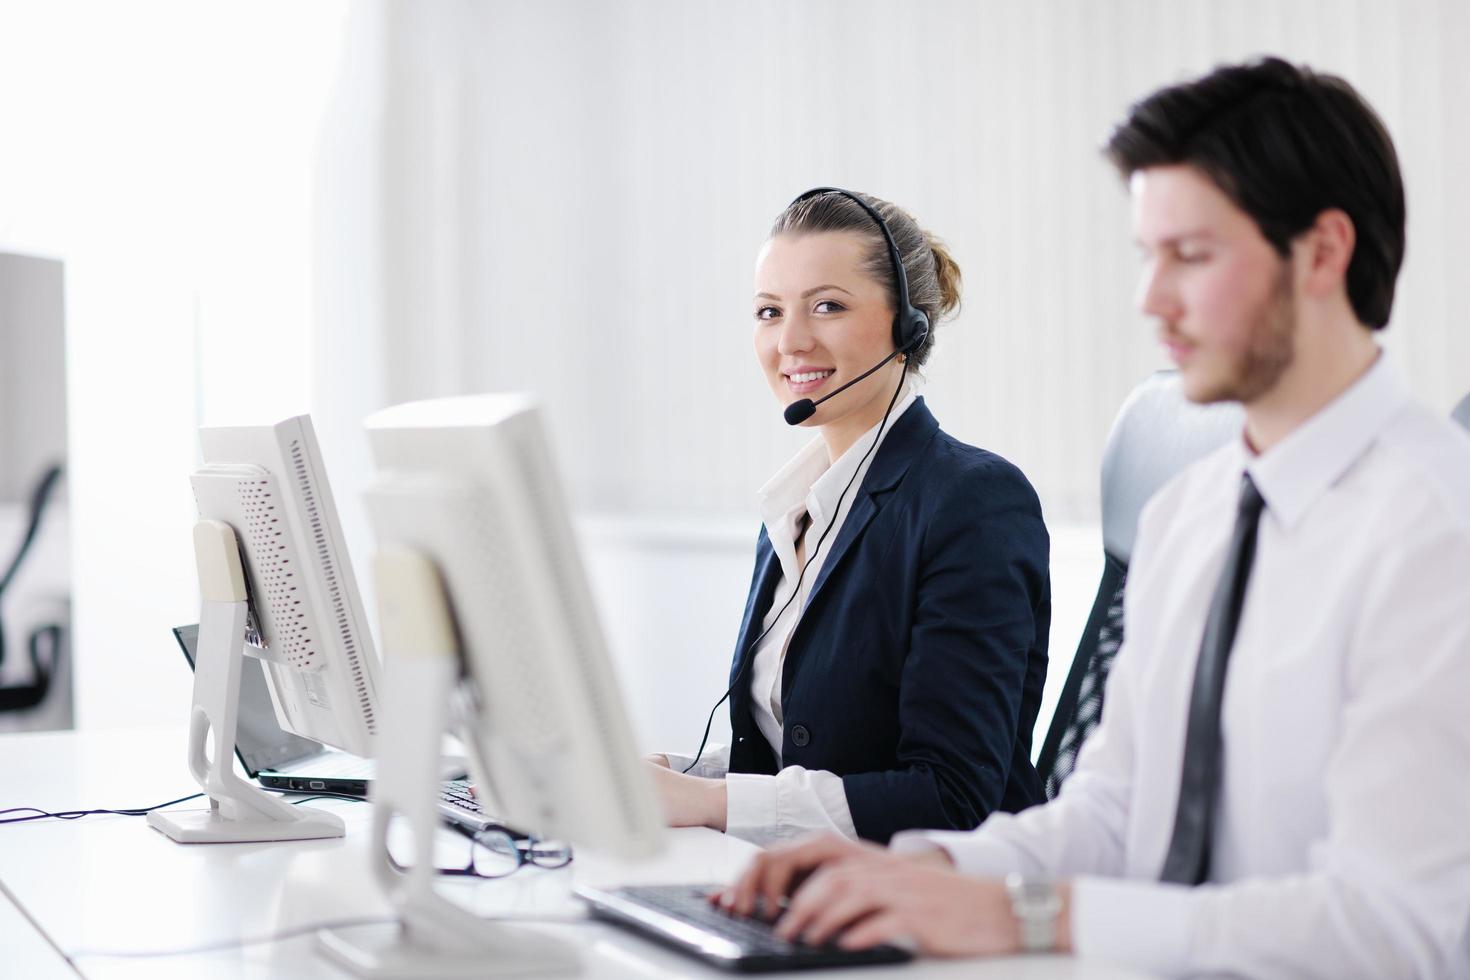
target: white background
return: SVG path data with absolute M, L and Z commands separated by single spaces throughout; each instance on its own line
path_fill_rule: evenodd
M 370 471 L 359 421 L 369 410 L 408 398 L 512 387 L 543 396 L 625 680 L 647 743 L 687 747 L 722 684 L 749 575 L 756 487 L 799 445 L 758 376 L 749 347 L 749 272 L 766 227 L 790 198 L 812 184 L 838 183 L 894 199 L 950 244 L 967 279 L 963 314 L 940 328 L 926 395 L 947 430 L 1015 460 L 1036 484 L 1056 539 L 1053 680 L 1064 673 L 1096 581 L 1097 466 L 1109 422 L 1128 389 L 1163 361 L 1130 301 L 1136 272 L 1124 191 L 1096 151 L 1132 99 L 1221 62 L 1270 51 L 1344 74 L 1377 106 L 1397 141 L 1409 191 L 1409 253 L 1387 342 L 1424 401 L 1445 412 L 1470 385 L 1470 341 L 1451 293 L 1470 260 L 1469 7 L 1457 0 L 845 2 L 164 3 L 0 3 L 0 248 L 65 260 L 79 726 L 153 725 L 183 718 L 188 684 L 166 628 L 195 616 L 188 484 L 196 426 L 313 413 L 362 581 L 371 542 L 357 497 Z

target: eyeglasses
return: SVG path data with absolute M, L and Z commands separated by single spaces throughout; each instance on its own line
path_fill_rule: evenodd
M 493 879 L 506 877 L 528 864 L 547 869 L 555 869 L 567 866 L 573 859 L 572 847 L 564 842 L 543 840 L 533 837 L 517 840 L 504 830 L 491 827 L 472 836 L 469 857 L 464 867 L 436 867 L 435 872 L 440 875 Z M 388 859 L 396 870 L 407 872 L 410 868 L 397 862 L 390 854 Z
M 504 830 L 491 828 L 473 835 L 469 860 L 464 868 L 437 869 L 439 874 L 485 878 L 501 878 L 513 873 L 528 864 L 547 869 L 555 869 L 567 866 L 574 859 L 571 845 L 558 841 L 544 841 L 534 837 L 517 840 Z

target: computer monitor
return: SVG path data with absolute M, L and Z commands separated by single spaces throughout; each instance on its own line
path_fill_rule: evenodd
M 469 750 L 470 772 L 508 824 L 629 858 L 651 856 L 664 841 L 664 824 L 636 744 L 581 561 L 539 413 L 527 397 L 486 395 L 405 404 L 374 414 L 365 423 L 378 474 L 366 497 L 376 539 L 385 671 L 392 689 L 386 712 L 374 834 L 385 835 L 380 819 L 394 803 L 423 815 L 420 787 L 398 792 L 422 768 L 414 761 L 393 755 L 411 740 L 428 749 L 440 733 L 418 731 L 421 719 L 441 718 L 452 677 L 469 712 L 458 733 Z M 503 967 L 545 968 L 555 964 L 544 941 L 528 949 L 511 934 L 469 919 L 420 884 L 396 884 L 379 860 L 379 879 L 398 905 L 404 927 L 372 943 L 341 932 L 321 937 L 327 952 L 342 965 L 370 975 L 411 962 L 416 975 L 449 974 L 491 957 Z M 417 580 L 442 599 L 444 628 L 431 625 L 440 616 L 404 589 L 403 556 L 417 557 L 428 571 Z M 422 682 L 427 666 L 444 645 L 458 648 L 439 652 L 441 687 Z M 426 704 L 403 696 L 418 683 Z M 415 827 L 417 841 L 430 829 Z
M 271 426 L 209 427 L 199 430 L 204 466 L 191 477 L 200 518 L 230 523 L 240 540 L 254 621 L 248 629 L 248 654 L 275 651 L 285 656 L 260 659 L 282 729 L 360 756 L 372 756 L 378 698 L 377 658 L 310 416 L 296 416 Z
M 281 729 L 361 756 L 373 755 L 379 688 L 375 653 L 310 418 L 301 415 L 275 425 L 201 429 L 204 465 L 191 476 L 199 516 L 194 535 L 202 602 L 188 753 L 189 768 L 210 799 L 209 810 L 155 811 L 148 823 L 181 843 L 279 840 L 342 835 L 343 823 L 337 816 L 307 807 L 294 807 L 237 778 L 231 763 L 236 738 L 242 671 L 262 670 Z M 207 753 L 205 739 L 212 735 L 216 751 Z
M 530 398 L 517 395 L 484 395 L 409 403 L 371 415 L 366 424 L 378 476 L 366 499 L 379 547 L 389 543 L 417 548 L 438 567 L 463 648 L 467 683 L 480 711 L 474 739 L 486 771 L 479 774 L 507 822 L 539 833 L 633 854 L 650 853 L 663 838 L 663 825 L 637 747 L 574 535 L 540 415 Z

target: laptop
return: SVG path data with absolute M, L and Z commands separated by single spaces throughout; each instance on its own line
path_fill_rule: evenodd
M 235 753 L 248 776 L 265 788 L 291 793 L 322 793 L 367 798 L 374 773 L 374 762 L 283 731 L 277 722 L 271 696 L 263 671 L 248 662 L 241 673 Z M 526 835 L 509 830 L 481 809 L 470 790 L 463 759 L 444 758 L 440 778 L 445 780 L 438 805 L 441 817 L 462 832 L 472 835 L 488 830 L 506 830 L 519 839 Z M 198 636 L 198 625 L 177 626 L 172 631 L 190 667 L 194 667 Z

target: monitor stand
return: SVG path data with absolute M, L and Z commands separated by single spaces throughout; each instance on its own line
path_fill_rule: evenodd
M 245 641 L 248 600 L 237 538 L 231 526 L 220 521 L 204 520 L 194 526 L 194 542 L 202 599 L 188 746 L 188 768 L 209 799 L 209 809 L 150 811 L 147 817 L 148 824 L 179 843 L 257 842 L 342 837 L 345 831 L 341 817 L 318 809 L 293 805 L 241 779 L 233 770 L 241 671 L 246 651 Z M 213 731 L 213 757 L 207 751 L 206 738 Z M 250 648 L 251 655 L 269 656 L 268 652 Z
M 317 944 L 329 959 L 358 976 L 376 978 L 459 978 L 580 972 L 580 958 L 570 946 L 554 938 L 485 920 L 448 901 L 434 890 L 434 838 L 440 827 L 436 806 L 439 789 L 437 768 L 443 736 L 450 726 L 450 704 L 462 673 L 461 653 L 437 567 L 417 550 L 393 549 L 380 552 L 375 561 L 379 600 L 386 693 L 373 792 L 372 872 L 399 915 L 397 924 L 321 930 Z M 389 820 L 401 814 L 412 834 L 412 866 L 405 870 L 392 861 L 387 846 Z M 484 772 L 477 739 L 465 741 L 477 770 Z M 452 720 L 473 723 L 472 716 Z

